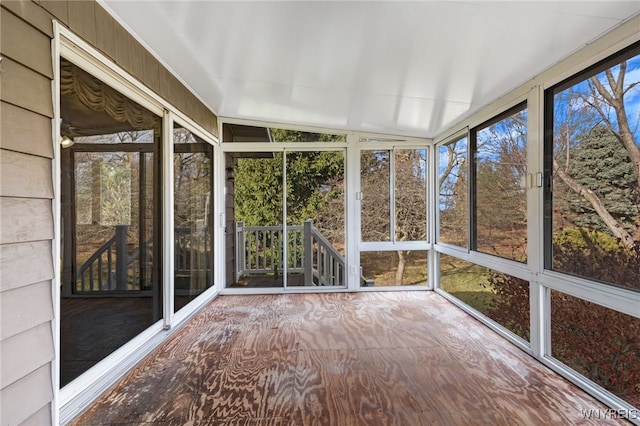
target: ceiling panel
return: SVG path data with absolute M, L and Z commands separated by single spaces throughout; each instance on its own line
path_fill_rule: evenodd
M 240 1 L 145 1 L 103 0 L 104 4 L 220 116 L 274 122 L 425 137 L 433 137 L 463 118 L 537 74 L 640 11 L 640 1 L 531 1 L 468 1 L 382 2 Z

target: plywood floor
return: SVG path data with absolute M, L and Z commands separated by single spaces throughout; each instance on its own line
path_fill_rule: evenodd
M 604 406 L 552 372 L 432 291 L 242 296 L 222 296 L 213 301 L 75 421 L 76 425 L 120 424 L 177 425 L 496 425 L 603 424 L 602 420 L 584 420 L 583 410 L 605 410 Z

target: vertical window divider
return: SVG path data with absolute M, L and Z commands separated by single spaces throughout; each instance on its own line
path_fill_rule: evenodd
M 468 251 L 477 250 L 477 218 L 476 181 L 477 175 L 476 171 L 477 153 L 477 133 L 475 128 L 469 130 L 468 147 L 467 175 L 469 176 L 468 181 L 468 204 L 469 208 L 468 217 Z
M 438 204 L 437 202 L 439 190 L 437 188 L 438 177 L 437 153 L 436 145 L 432 143 L 426 147 L 425 150 L 427 156 L 426 163 L 427 170 L 426 175 L 426 215 L 427 225 L 426 223 L 428 248 L 428 288 L 432 290 L 436 288 L 437 278 L 437 271 L 439 271 L 439 257 L 434 248 L 436 240 L 439 211 L 437 209 Z
M 359 257 L 361 241 L 361 220 L 360 215 L 361 201 L 360 162 L 361 148 L 358 142 L 358 137 L 353 133 L 347 133 L 347 148 L 345 154 L 345 189 L 346 203 L 345 210 L 346 214 L 345 221 L 345 229 L 351 232 L 346 232 L 345 236 L 347 267 L 347 278 L 346 283 L 349 290 L 354 291 L 359 288 L 359 281 L 360 261 Z
M 283 288 L 286 292 L 288 283 L 287 281 L 288 271 L 288 242 L 287 219 L 287 151 L 285 147 L 282 150 L 282 203 L 282 239 L 280 243 L 282 244 L 282 257 L 280 261 L 282 264 L 282 270 Z
M 543 235 L 543 199 L 542 188 L 538 187 L 535 176 L 543 168 L 543 147 L 542 143 L 544 132 L 544 107 L 543 103 L 544 93 L 541 86 L 535 86 L 529 92 L 527 98 L 527 182 L 526 186 L 527 196 L 527 266 L 533 277 L 537 277 L 542 270 L 542 264 L 541 260 L 544 252 Z M 536 356 L 544 356 L 546 346 L 545 341 L 548 337 L 549 312 L 548 305 L 545 301 L 545 291 L 536 278 L 529 281 L 530 314 L 530 342 L 532 354 Z
M 162 241 L 163 251 L 162 286 L 164 298 L 163 303 L 164 317 L 164 330 L 170 329 L 173 323 L 174 311 L 174 290 L 172 283 L 174 280 L 174 258 L 175 240 L 174 217 L 174 178 L 173 131 L 173 114 L 165 108 L 163 117 L 162 166 L 162 180 L 163 185 L 162 196 L 163 218 L 163 237 Z
M 396 225 L 396 190 L 395 186 L 396 176 L 396 146 L 393 146 L 389 151 L 389 190 L 390 198 L 389 202 L 390 210 L 389 212 L 390 216 L 390 233 L 389 237 L 391 242 L 394 243 L 396 242 L 395 223 Z

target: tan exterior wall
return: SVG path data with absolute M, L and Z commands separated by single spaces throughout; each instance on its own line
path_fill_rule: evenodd
M 53 297 L 54 260 L 52 254 L 54 233 L 53 204 L 54 199 L 52 121 L 53 116 L 52 87 L 53 72 L 51 46 L 54 19 L 65 25 L 182 112 L 213 134 L 217 134 L 217 120 L 214 114 L 204 105 L 113 19 L 100 5 L 93 1 L 21 1 L 3 0 L 0 4 L 0 121 L 0 425 L 33 424 L 44 425 L 52 422 L 54 351 L 53 321 L 55 301 Z

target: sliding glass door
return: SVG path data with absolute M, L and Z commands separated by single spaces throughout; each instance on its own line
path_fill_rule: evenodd
M 234 270 L 233 279 L 228 281 L 227 288 L 269 288 L 338 287 L 346 285 L 344 184 L 344 150 L 323 151 L 309 150 L 281 150 L 276 152 L 227 153 L 227 212 L 233 214 L 233 239 L 229 238 L 229 228 L 227 232 L 227 240 L 234 249 L 227 251 L 227 258 L 232 257 Z M 228 260 L 227 267 L 232 265 Z
M 60 383 L 63 387 L 163 317 L 161 266 L 162 254 L 160 172 L 161 118 L 126 97 L 66 60 L 61 60 L 61 147 L 62 231 L 62 257 Z

